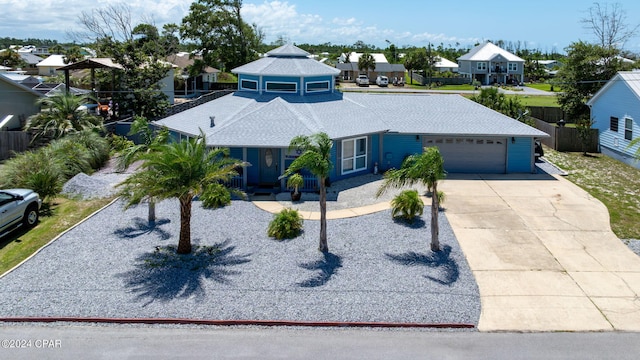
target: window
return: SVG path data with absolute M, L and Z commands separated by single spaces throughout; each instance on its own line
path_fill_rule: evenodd
M 517 63 L 508 63 L 508 71 L 514 71 L 514 72 L 518 70 Z
M 625 118 L 625 139 L 628 140 L 632 140 L 632 134 L 633 120 L 629 118 Z
M 323 81 L 319 82 L 310 82 L 306 84 L 306 91 L 308 92 L 327 91 L 329 88 L 329 81 Z
M 276 82 L 267 82 L 266 85 L 266 90 L 269 92 L 290 92 L 294 93 L 297 92 L 297 83 L 293 82 L 294 83 Z
M 366 169 L 367 167 L 367 140 L 366 136 L 361 138 L 351 139 L 342 141 L 342 174 L 345 174 Z
M 485 62 L 478 62 L 477 65 L 477 70 L 486 70 L 487 66 L 487 63 Z
M 618 132 L 618 127 L 619 119 L 616 117 L 610 117 L 610 130 L 613 132 Z
M 253 80 L 247 80 L 243 79 L 241 82 L 241 89 L 246 90 L 257 90 L 258 82 Z

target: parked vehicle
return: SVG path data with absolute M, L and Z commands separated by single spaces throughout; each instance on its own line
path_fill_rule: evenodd
M 359 75 L 356 79 L 355 81 L 358 86 L 369 86 L 369 79 L 367 75 Z
M 22 226 L 29 228 L 35 226 L 39 218 L 39 212 L 42 202 L 38 194 L 32 190 L 26 189 L 9 189 L 5 190 L 0 190 L 0 237 L 6 234 L 15 227 Z
M 380 87 L 387 87 L 389 83 L 389 80 L 387 76 L 378 76 L 376 79 L 376 84 Z

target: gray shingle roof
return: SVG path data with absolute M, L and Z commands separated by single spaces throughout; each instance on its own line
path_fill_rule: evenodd
M 321 131 L 326 132 L 333 140 L 386 131 L 411 134 L 470 136 L 525 136 L 542 137 L 547 135 L 540 131 L 458 95 L 422 94 L 402 94 L 338 93 L 300 97 L 296 95 L 280 96 L 269 94 L 261 95 L 254 93 L 237 92 L 155 122 L 185 134 L 198 135 L 201 129 L 205 132 L 209 145 L 230 146 L 265 147 L 269 146 L 286 147 L 292 138 L 298 135 L 309 135 Z M 215 116 L 215 127 L 210 127 L 210 116 Z
M 233 69 L 232 72 L 238 74 L 262 75 L 267 76 L 318 76 L 331 75 L 335 76 L 339 74 L 340 70 L 329 66 L 316 60 L 304 57 L 266 57 L 241 66 Z

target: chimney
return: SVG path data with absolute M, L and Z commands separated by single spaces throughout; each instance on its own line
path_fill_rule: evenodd
M 210 116 L 210 126 L 212 129 L 215 125 L 215 116 Z

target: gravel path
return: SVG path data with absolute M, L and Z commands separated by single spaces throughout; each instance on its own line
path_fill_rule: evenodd
M 480 303 L 477 285 L 445 216 L 440 217 L 440 236 L 444 250 L 436 256 L 428 250 L 429 224 L 427 215 L 413 227 L 392 222 L 389 210 L 355 218 L 328 221 L 328 236 L 331 252 L 326 256 L 317 251 L 319 221 L 305 221 L 304 234 L 294 240 L 278 241 L 266 237 L 266 228 L 273 215 L 257 209 L 251 202 L 234 201 L 232 205 L 218 210 L 203 209 L 198 201 L 194 203 L 192 221 L 192 242 L 201 247 L 198 255 L 177 257 L 169 247 L 176 245 L 179 231 L 179 207 L 177 201 L 164 201 L 157 205 L 158 220 L 155 227 L 147 227 L 145 205 L 123 211 L 121 202 L 116 202 L 63 236 L 20 267 L 0 279 L 0 317 L 35 316 L 125 317 L 326 321 L 358 321 L 428 323 L 477 323 L 480 315 Z

